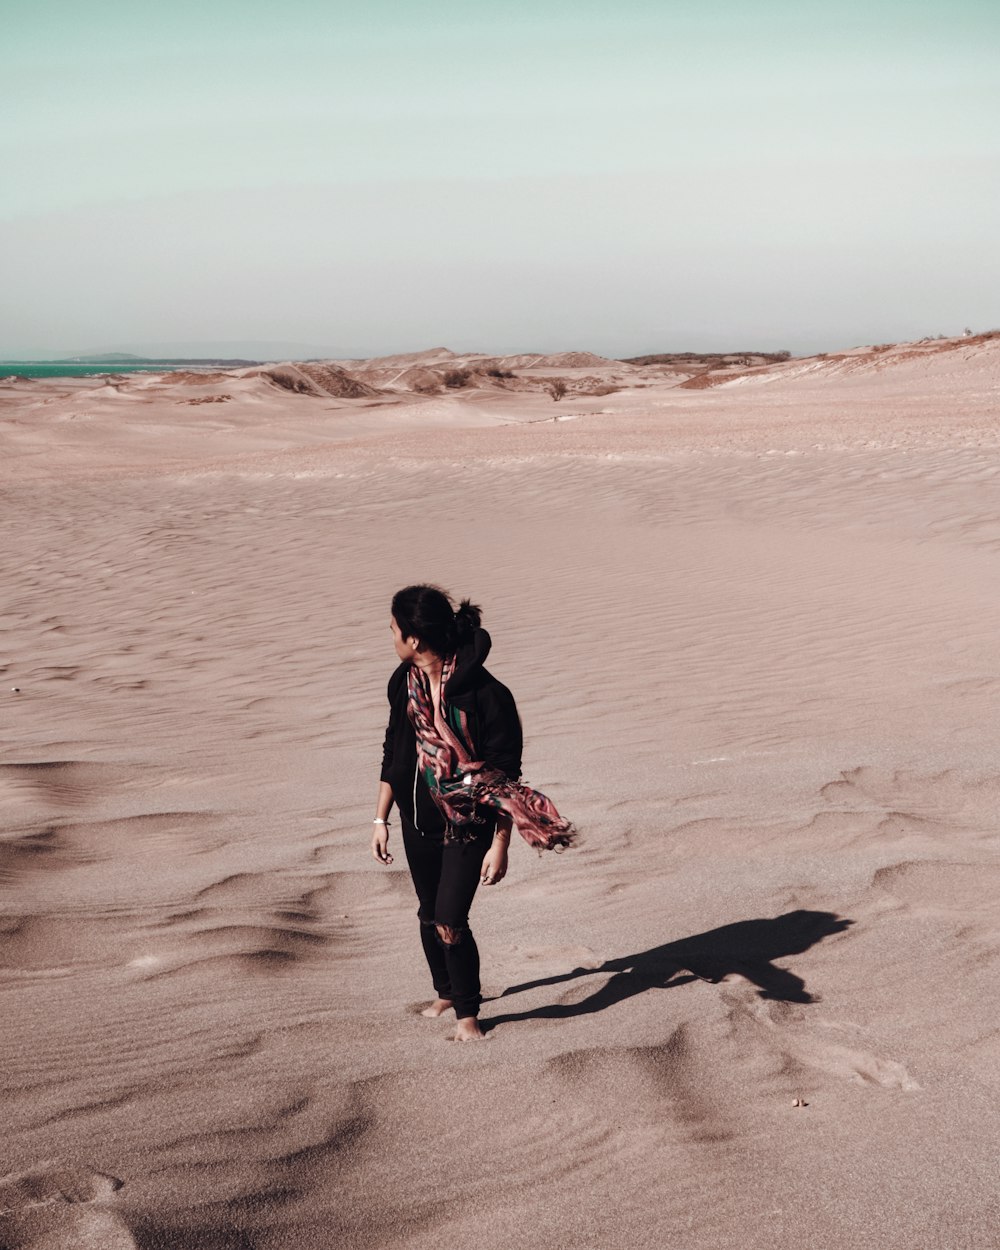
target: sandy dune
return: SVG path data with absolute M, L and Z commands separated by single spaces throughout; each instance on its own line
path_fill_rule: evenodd
M 46 1250 L 263 1250 L 443 1246 L 721 1249 L 992 1247 L 997 1244 L 1000 896 L 1000 338 L 902 346 L 752 368 L 692 390 L 666 367 L 512 362 L 513 384 L 419 394 L 390 388 L 389 370 L 472 367 L 449 353 L 338 365 L 376 392 L 356 399 L 290 392 L 259 372 L 0 385 L 4 579 L 0 791 L 0 1058 L 6 1126 L 0 1181 L 0 1246 Z M 525 771 L 586 833 L 581 850 L 541 859 L 515 846 L 509 879 L 475 905 L 492 1037 L 485 1046 L 446 1045 L 447 1025 L 416 1014 L 428 994 L 406 867 L 378 868 L 367 851 L 391 652 L 386 606 L 394 588 L 430 578 L 480 601 L 495 642 L 490 668 L 517 692 L 527 734 Z M 530 380 L 537 369 L 571 383 L 558 405 Z M 605 376 L 623 389 L 589 396 L 573 380 Z

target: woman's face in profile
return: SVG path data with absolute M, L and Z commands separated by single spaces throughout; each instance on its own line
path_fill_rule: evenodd
M 401 630 L 394 616 L 391 616 L 391 628 L 396 654 L 401 661 L 412 660 L 412 650 L 407 644 L 403 637 Z

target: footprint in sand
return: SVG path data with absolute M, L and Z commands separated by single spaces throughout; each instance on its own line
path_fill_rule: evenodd
M 125 1223 L 111 1205 L 114 1195 L 123 1183 L 113 1177 L 83 1168 L 44 1165 L 31 1170 L 0 1177 L 0 1244 L 7 1250 L 137 1250 L 137 1245 Z

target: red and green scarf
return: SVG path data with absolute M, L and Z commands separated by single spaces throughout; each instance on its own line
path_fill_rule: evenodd
M 408 675 L 408 715 L 414 727 L 417 747 L 417 766 L 446 822 L 445 841 L 468 841 L 475 838 L 484 820 L 480 807 L 509 814 L 522 837 L 537 850 L 560 850 L 573 845 L 578 836 L 572 824 L 561 816 L 547 796 L 508 777 L 477 759 L 465 713 L 447 703 L 447 684 L 455 669 L 455 656 L 444 660 L 441 676 L 440 715 L 435 719 L 430 682 L 425 672 L 411 664 Z

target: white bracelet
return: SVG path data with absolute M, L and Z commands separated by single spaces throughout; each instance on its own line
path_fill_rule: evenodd
M 389 827 L 389 823 L 386 819 L 380 818 L 374 818 L 372 824 L 380 824 Z

